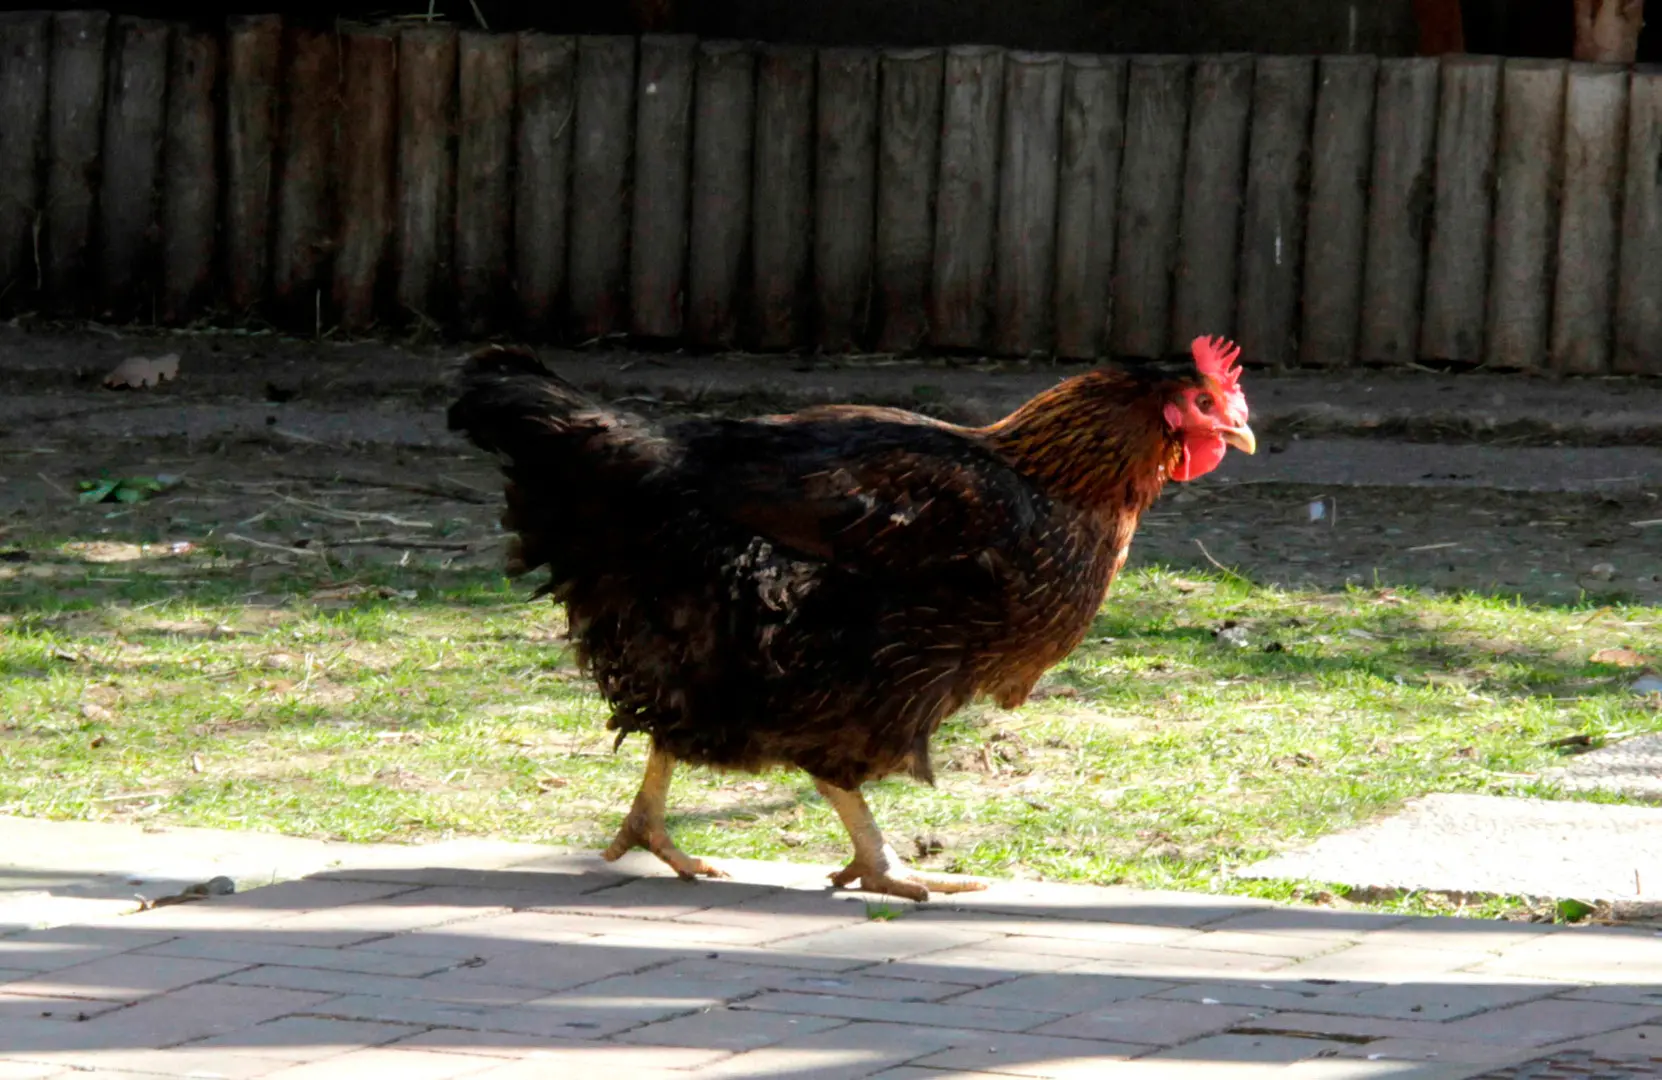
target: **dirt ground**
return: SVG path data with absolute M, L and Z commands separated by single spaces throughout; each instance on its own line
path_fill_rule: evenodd
M 372 348 L 331 364 L 305 364 L 305 349 L 236 337 L 151 339 L 113 334 L 21 335 L 13 329 L 0 339 L 0 552 L 44 538 L 143 542 L 213 539 L 227 550 L 262 550 L 299 558 L 326 548 L 342 558 L 437 560 L 462 565 L 487 565 L 500 556 L 494 466 L 442 432 L 443 362 L 457 350 L 402 351 Z M 1430 421 L 1442 413 L 1408 398 L 1355 413 L 1347 427 L 1323 401 L 1347 400 L 1386 377 L 1353 375 L 1260 381 L 1277 407 L 1254 412 L 1267 453 L 1197 484 L 1172 487 L 1144 522 L 1132 559 L 1195 569 L 1221 563 L 1258 582 L 1299 586 L 1398 585 L 1517 594 L 1536 602 L 1662 602 L 1662 451 L 1654 450 L 1653 426 L 1662 425 L 1662 389 L 1654 383 L 1588 382 L 1552 397 L 1550 383 L 1482 377 L 1421 380 L 1421 394 L 1491 403 L 1486 423 L 1462 432 Z M 751 369 L 747 382 L 719 360 L 704 361 L 703 390 L 675 395 L 646 377 L 670 366 L 662 357 L 609 355 L 592 385 L 642 411 L 757 411 L 790 395 L 878 400 L 960 414 L 994 412 L 1056 377 L 1055 370 L 869 364 L 838 369 L 789 360 Z M 179 381 L 139 391 L 106 391 L 98 380 L 126 355 L 172 351 L 185 355 Z M 75 493 L 82 480 L 178 476 L 176 488 L 137 504 L 83 504 Z M 1326 415 L 1333 440 L 1311 439 L 1311 418 Z M 812 391 L 791 390 L 786 371 L 813 382 Z M 1395 463 L 1401 481 L 1380 484 Z

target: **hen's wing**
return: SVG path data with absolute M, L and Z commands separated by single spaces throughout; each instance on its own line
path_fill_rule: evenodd
M 1036 546 L 1052 517 L 1049 501 L 1015 470 L 965 432 L 944 426 L 877 415 L 795 419 L 714 422 L 686 436 L 683 480 L 708 510 L 800 555 L 877 575 L 904 574 L 959 564 L 979 566 L 992 573 L 1015 568 Z

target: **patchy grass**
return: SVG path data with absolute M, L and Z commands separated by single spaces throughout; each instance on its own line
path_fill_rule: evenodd
M 352 840 L 420 840 L 467 833 L 594 847 L 610 839 L 639 779 L 644 749 L 636 739 L 614 754 L 602 704 L 567 656 L 558 612 L 492 573 L 408 560 L 403 567 L 328 563 L 316 558 L 232 559 L 208 549 L 35 541 L 29 562 L 0 562 L 0 812 L 41 817 L 145 821 L 257 829 Z M 1596 649 L 1655 647 L 1662 608 L 1533 606 L 1501 599 L 1388 591 L 1300 592 L 1256 587 L 1234 576 L 1181 576 L 1156 568 L 1128 572 L 1086 642 L 1021 710 L 968 709 L 937 737 L 938 789 L 895 779 L 870 788 L 873 804 L 900 851 L 926 866 L 983 874 L 1308 897 L 1317 884 L 1238 882 L 1228 872 L 1280 848 L 1372 818 L 1421 793 L 1455 791 L 1556 796 L 1533 776 L 1558 760 L 1552 739 L 1662 730 L 1662 709 L 1628 689 L 1634 672 L 1588 660 Z M 843 830 L 801 773 L 748 776 L 686 770 L 675 781 L 672 826 L 686 850 L 716 856 L 838 860 L 846 853 Z

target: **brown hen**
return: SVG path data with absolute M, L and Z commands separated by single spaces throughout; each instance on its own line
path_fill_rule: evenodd
M 990 427 L 964 428 L 896 409 L 838 406 L 746 420 L 696 418 L 657 424 L 594 403 L 522 350 L 491 348 L 467 360 L 449 426 L 504 459 L 511 574 L 547 567 L 551 578 L 539 591 L 566 605 L 574 650 L 613 709 L 610 729 L 649 736 L 651 752 L 643 786 L 606 857 L 646 846 L 684 877 L 723 875 L 676 848 L 664 825 L 665 796 L 676 761 L 749 772 L 790 765 L 809 773 L 850 832 L 855 858 L 832 882 L 916 899 L 983 886 L 975 880 L 912 873 L 885 842 L 859 790 L 865 782 L 900 772 L 932 782 L 929 743 L 942 721 L 978 696 L 1010 709 L 1023 703 L 1041 675 L 1080 643 L 1124 560 L 1139 519 L 1168 479 L 1189 480 L 1217 466 L 1227 446 L 1255 450 L 1232 346 L 1203 338 L 1178 366 L 1102 369 L 1062 381 Z

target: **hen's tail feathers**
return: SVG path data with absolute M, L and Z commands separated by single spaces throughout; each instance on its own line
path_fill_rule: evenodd
M 517 535 L 510 545 L 507 570 L 515 575 L 546 564 L 553 572 L 552 589 L 616 545 L 615 530 L 627 528 L 640 483 L 673 452 L 669 442 L 645 420 L 606 408 L 546 368 L 528 349 L 493 345 L 472 354 L 461 363 L 456 382 L 458 396 L 447 412 L 448 426 L 485 451 L 503 456 L 507 507 L 502 525 Z

